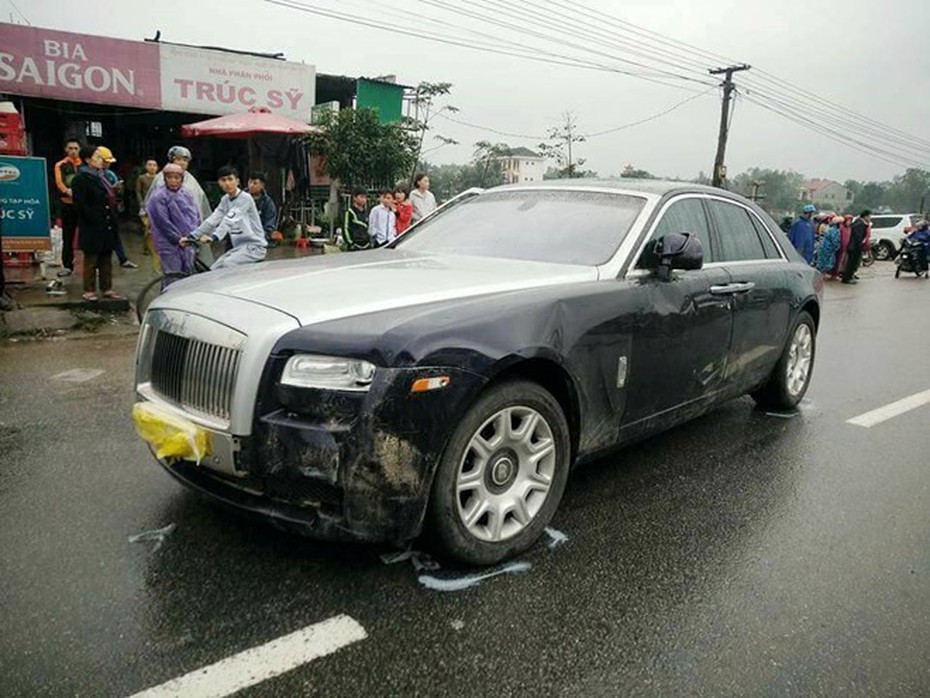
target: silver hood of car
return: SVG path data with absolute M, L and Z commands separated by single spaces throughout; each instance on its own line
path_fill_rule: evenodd
M 223 303 L 222 297 L 245 300 L 291 315 L 302 325 L 396 308 L 552 285 L 598 280 L 596 267 L 554 264 L 474 256 L 413 254 L 390 248 L 367 252 L 348 253 L 274 262 L 266 262 L 200 274 L 174 284 L 159 300 L 159 305 L 170 307 L 176 294 L 196 292 L 216 295 L 217 304 Z

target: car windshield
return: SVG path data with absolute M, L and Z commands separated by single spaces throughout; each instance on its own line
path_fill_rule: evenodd
M 582 265 L 601 265 L 611 258 L 645 204 L 645 199 L 628 195 L 594 192 L 542 189 L 532 190 L 490 192 L 456 204 L 419 225 L 415 230 L 399 239 L 397 244 L 407 251 L 485 256 L 543 262 Z

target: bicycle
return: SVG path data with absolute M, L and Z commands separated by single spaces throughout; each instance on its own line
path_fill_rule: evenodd
M 193 270 L 189 272 L 169 272 L 161 274 L 144 286 L 137 296 L 135 305 L 137 318 L 141 325 L 147 309 L 151 302 L 166 289 L 166 281 L 170 283 L 185 278 L 193 274 L 210 272 L 213 259 L 212 250 L 209 245 L 204 245 L 195 239 L 190 239 L 190 243 L 194 246 L 197 251 L 194 260 Z

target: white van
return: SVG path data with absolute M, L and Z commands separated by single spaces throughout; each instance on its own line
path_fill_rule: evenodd
M 915 226 L 922 216 L 918 214 L 873 214 L 872 221 L 871 247 L 875 259 L 880 260 L 894 259 L 900 249 L 902 241 L 911 227 Z

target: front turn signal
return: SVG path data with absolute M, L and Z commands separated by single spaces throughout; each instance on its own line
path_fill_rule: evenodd
M 448 376 L 436 376 L 438 377 L 423 378 L 415 380 L 412 385 L 411 389 L 411 393 L 421 393 L 444 388 L 450 384 L 451 380 Z

